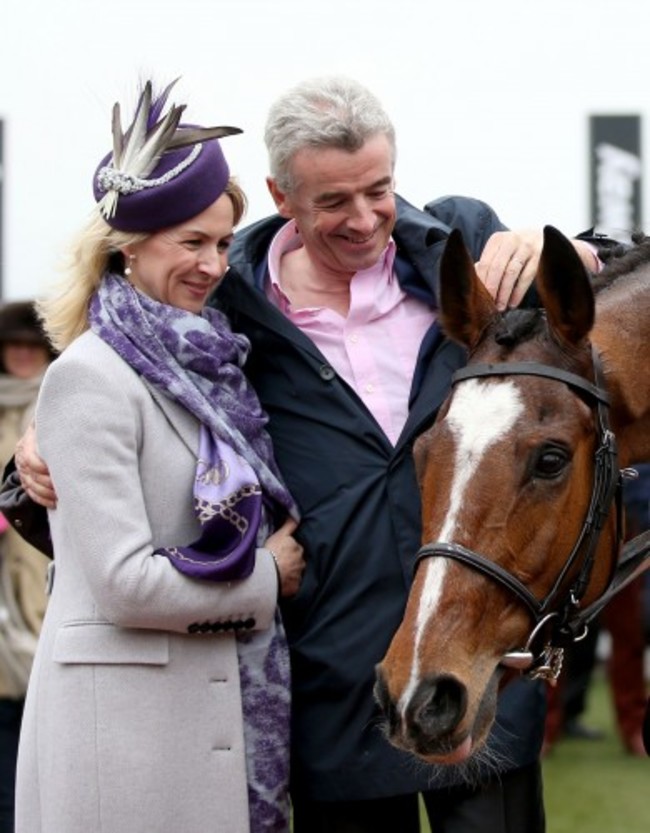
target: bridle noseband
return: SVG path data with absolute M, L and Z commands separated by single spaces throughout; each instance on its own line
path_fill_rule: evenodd
M 610 428 L 609 411 L 610 399 L 604 387 L 604 376 L 598 354 L 592 349 L 595 384 L 579 375 L 545 364 L 534 362 L 513 362 L 469 365 L 457 371 L 452 378 L 452 386 L 465 379 L 516 375 L 539 376 L 564 383 L 595 403 L 599 443 L 594 456 L 594 479 L 588 509 L 580 532 L 570 554 L 547 595 L 539 600 L 516 576 L 487 557 L 457 543 L 435 542 L 426 544 L 417 552 L 416 567 L 424 559 L 436 556 L 450 558 L 488 576 L 510 592 L 529 610 L 534 622 L 533 630 L 523 650 L 508 652 L 501 661 L 501 665 L 526 671 L 529 676 L 555 681 L 560 673 L 564 646 L 583 637 L 589 622 L 610 598 L 608 590 L 598 601 L 581 611 L 580 604 L 589 584 L 600 533 L 615 501 L 617 514 L 617 550 L 622 540 L 622 478 L 629 470 L 619 471 L 615 437 Z M 580 568 L 567 590 L 563 590 L 567 576 L 577 563 Z

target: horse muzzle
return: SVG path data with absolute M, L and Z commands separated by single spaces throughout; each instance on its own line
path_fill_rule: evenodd
M 468 719 L 468 694 L 466 685 L 452 675 L 432 675 L 420 681 L 405 703 L 398 703 L 392 695 L 382 669 L 378 665 L 375 697 L 386 718 L 388 739 L 394 746 L 415 755 L 429 763 L 448 765 L 462 763 L 471 757 L 483 743 L 493 722 L 496 706 L 496 692 L 498 688 L 498 674 L 494 674 L 473 719 Z

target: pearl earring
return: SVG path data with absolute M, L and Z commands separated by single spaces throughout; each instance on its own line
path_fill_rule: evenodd
M 124 270 L 124 274 L 127 278 L 128 277 L 132 274 L 132 270 L 129 265 L 127 265 Z M 134 255 L 130 255 L 128 259 L 130 263 L 135 260 L 135 256 Z

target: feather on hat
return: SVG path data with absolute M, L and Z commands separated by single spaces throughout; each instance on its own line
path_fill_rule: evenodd
M 227 185 L 229 169 L 217 139 L 242 132 L 239 128 L 227 126 L 207 127 L 179 124 L 187 105 L 174 105 L 163 115 L 164 107 L 177 78 L 159 95 L 154 98 L 152 81 L 147 81 L 140 93 L 133 120 L 126 131 L 122 130 L 120 104 L 115 102 L 112 116 L 113 152 L 102 159 L 93 178 L 94 195 L 101 213 L 108 224 L 119 230 L 148 232 L 180 223 L 200 213 L 219 197 Z

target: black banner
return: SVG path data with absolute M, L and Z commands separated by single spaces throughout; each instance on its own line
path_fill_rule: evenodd
M 637 115 L 595 115 L 590 118 L 591 224 L 605 232 L 619 237 L 641 228 L 642 218 L 641 189 L 642 181 L 641 134 L 641 117 Z

